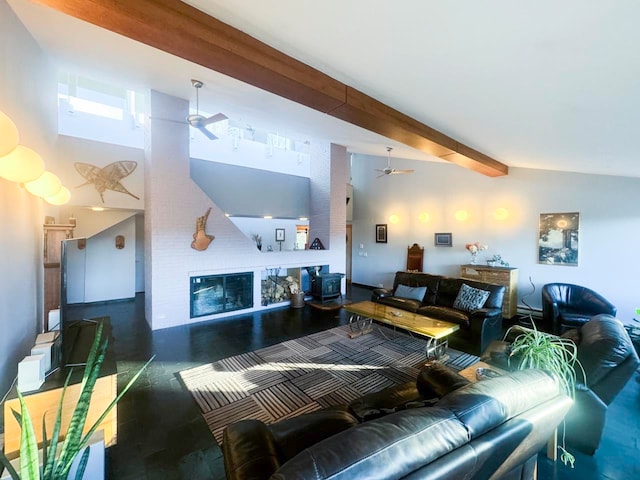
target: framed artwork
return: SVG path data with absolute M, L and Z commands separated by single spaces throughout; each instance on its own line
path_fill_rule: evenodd
M 435 233 L 434 236 L 434 244 L 435 246 L 446 247 L 452 247 L 452 233 Z
M 277 242 L 281 242 L 285 241 L 285 229 L 283 228 L 276 228 L 275 231 L 275 239 Z
M 387 224 L 376 224 L 376 243 L 387 243 Z
M 550 265 L 578 266 L 579 238 L 579 212 L 570 212 L 568 213 L 540 213 L 539 224 L 538 251 L 538 263 Z

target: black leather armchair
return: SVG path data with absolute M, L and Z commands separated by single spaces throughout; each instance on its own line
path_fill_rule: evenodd
M 589 321 L 595 314 L 607 314 L 615 317 L 617 311 L 616 307 L 598 293 L 585 287 L 566 283 L 553 283 L 542 286 L 543 330 L 559 335 L 569 329 L 580 327 Z
M 561 337 L 573 340 L 577 347 L 578 358 L 585 372 L 585 380 L 578 371 L 574 405 L 565 418 L 566 432 L 566 445 L 590 455 L 594 454 L 599 445 L 605 424 L 607 408 L 640 365 L 640 361 L 630 338 L 623 325 L 618 319 L 606 314 L 601 314 L 595 316 L 580 328 L 566 331 Z M 483 361 L 505 369 L 511 368 L 507 363 L 508 345 L 520 332 L 515 328 L 511 330 L 504 342 L 494 341 L 481 357 Z

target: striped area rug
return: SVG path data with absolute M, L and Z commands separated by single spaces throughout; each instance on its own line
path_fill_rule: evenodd
M 345 325 L 204 365 L 179 372 L 179 376 L 197 403 L 217 442 L 221 444 L 223 430 L 226 425 L 242 419 L 257 419 L 269 423 L 341 403 L 347 403 L 365 394 L 415 379 L 419 369 L 425 362 L 426 341 L 421 338 L 404 334 L 382 326 L 365 335 L 353 339 L 349 338 L 349 326 Z M 460 370 L 478 361 L 478 357 L 448 348 L 444 362 L 455 370 Z

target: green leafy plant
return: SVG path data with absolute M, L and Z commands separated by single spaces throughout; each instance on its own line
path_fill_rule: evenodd
M 584 370 L 577 357 L 577 346 L 570 340 L 537 330 L 532 321 L 532 328 L 517 327 L 521 332 L 510 345 L 509 363 L 519 369 L 535 368 L 547 371 L 557 378 L 562 391 L 573 398 L 575 397 L 575 386 L 577 378 L 576 370 L 581 374 L 583 382 L 586 376 Z
M 80 451 L 84 450 L 77 469 L 75 480 L 82 480 L 88 460 L 90 449 L 87 445 L 90 438 L 104 419 L 139 377 L 154 357 L 149 360 L 141 367 L 117 396 L 107 407 L 87 432 L 83 434 L 93 392 L 108 347 L 108 339 L 102 340 L 103 323 L 98 323 L 95 337 L 90 350 L 84 370 L 78 401 L 75 407 L 61 446 L 59 440 L 61 430 L 63 401 L 72 371 L 67 376 L 62 391 L 50 440 L 48 441 L 44 417 L 42 422 L 43 440 L 43 458 L 40 466 L 37 441 L 33 424 L 23 397 L 18 390 L 20 413 L 13 411 L 14 416 L 20 425 L 21 435 L 19 455 L 20 461 L 20 473 L 13 467 L 3 452 L 0 452 L 0 460 L 14 480 L 65 480 L 74 461 Z
M 518 369 L 525 369 L 532 368 L 547 371 L 556 378 L 562 391 L 575 399 L 575 387 L 578 376 L 576 372 L 580 373 L 582 382 L 586 381 L 586 374 L 577 356 L 577 346 L 571 340 L 536 330 L 535 324 L 531 318 L 532 329 L 519 326 L 510 328 L 504 338 L 510 337 L 512 329 L 516 329 L 521 332 L 510 345 L 509 365 L 514 366 Z M 575 461 L 575 457 L 565 449 L 564 436 L 564 423 L 563 425 L 562 445 L 558 446 L 561 453 L 560 458 L 563 463 L 573 468 Z

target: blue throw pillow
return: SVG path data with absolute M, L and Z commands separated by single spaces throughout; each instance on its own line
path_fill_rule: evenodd
M 477 310 L 483 307 L 491 292 L 475 288 L 463 283 L 454 302 L 453 307 L 455 309 L 470 312 L 474 310 Z
M 427 287 L 412 287 L 405 285 L 399 284 L 394 292 L 394 296 L 396 297 L 415 300 L 422 302 L 427 291 Z

